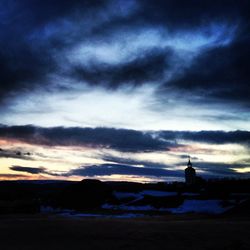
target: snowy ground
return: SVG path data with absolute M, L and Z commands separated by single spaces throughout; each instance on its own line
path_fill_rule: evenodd
M 88 218 L 92 217 L 111 218 L 135 218 L 142 217 L 146 216 L 144 214 L 132 213 L 111 214 L 91 213 L 80 213 L 73 210 L 65 209 L 57 209 L 47 206 L 41 206 L 41 213 L 46 214 L 56 214 L 60 216 L 74 218 L 79 218 L 88 217 Z
M 137 193 L 121 192 L 115 192 L 113 193 L 114 195 L 117 199 L 130 198 L 142 198 L 147 195 L 150 196 L 159 197 L 176 196 L 177 194 L 177 192 L 168 192 L 164 191 L 150 190 L 144 190 L 142 191 Z
M 171 208 L 167 210 L 173 213 L 191 213 L 189 212 L 200 213 L 219 214 L 223 213 L 229 209 L 233 207 L 233 206 L 222 207 L 222 201 L 220 200 L 185 200 L 182 205 L 176 208 Z
M 152 190 L 145 190 L 137 193 L 119 192 L 114 192 L 114 196 L 121 201 L 127 198 L 131 198 L 131 201 L 123 203 L 119 205 L 105 204 L 101 207 L 104 209 L 110 210 L 133 211 L 150 211 L 169 212 L 178 214 L 185 213 L 200 213 L 219 214 L 223 213 L 229 209 L 231 209 L 235 204 L 231 201 L 227 206 L 223 205 L 223 200 L 203 200 L 195 199 L 195 197 L 199 196 L 199 193 L 194 193 L 186 192 L 181 195 L 186 198 L 183 203 L 179 206 L 174 208 L 161 207 L 163 208 L 156 208 L 152 205 L 136 205 L 136 202 L 142 200 L 145 196 L 160 197 L 173 197 L 178 195 L 177 192 L 171 192 Z
M 120 205 L 112 206 L 114 205 L 104 204 L 103 207 L 105 209 L 109 209 L 131 211 L 155 211 L 164 212 L 179 213 L 177 214 L 184 213 L 192 213 L 190 212 L 197 213 L 198 213 L 220 214 L 224 212 L 233 207 L 233 205 L 227 206 L 226 207 L 222 206 L 222 201 L 220 200 L 184 200 L 183 204 L 175 208 L 156 208 L 150 205 L 141 206 L 125 205 Z
M 41 213 L 52 213 L 57 214 L 68 217 L 73 217 L 77 218 L 82 217 L 97 217 L 128 218 L 132 218 L 145 216 L 148 212 L 161 213 L 170 213 L 177 214 L 194 213 L 221 214 L 232 208 L 243 200 L 238 200 L 237 202 L 232 200 L 225 203 L 225 201 L 213 199 L 207 200 L 196 199 L 200 195 L 197 193 L 183 193 L 182 195 L 184 199 L 183 203 L 176 207 L 156 207 L 152 204 L 138 205 L 138 201 L 142 200 L 147 196 L 162 198 L 167 197 L 177 197 L 177 192 L 171 192 L 152 190 L 145 190 L 136 193 L 128 192 L 113 192 L 114 196 L 121 202 L 117 205 L 105 203 L 101 208 L 107 211 L 103 214 L 91 213 L 78 213 L 72 210 L 67 210 L 55 209 L 51 207 L 41 207 Z M 116 211 L 113 215 L 112 211 Z

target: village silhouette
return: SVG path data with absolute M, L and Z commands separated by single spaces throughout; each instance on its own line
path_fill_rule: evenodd
M 67 209 L 74 213 L 88 211 L 94 211 L 103 214 L 122 214 L 129 211 L 135 214 L 158 214 L 191 213 L 213 214 L 238 213 L 247 213 L 249 207 L 250 179 L 237 179 L 233 178 L 229 179 L 210 179 L 206 180 L 196 175 L 196 171 L 189 156 L 188 162 L 183 174 L 185 177 L 185 182 L 175 182 L 141 183 L 109 181 L 105 182 L 94 179 L 84 179 L 80 182 L 64 181 L 4 181 L 0 182 L 0 213 L 4 214 L 15 213 L 59 213 Z

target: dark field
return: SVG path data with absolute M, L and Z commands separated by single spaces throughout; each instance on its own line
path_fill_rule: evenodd
M 204 218 L 196 216 L 170 216 L 151 218 L 130 219 L 84 218 L 80 219 L 72 218 L 66 218 L 54 216 L 32 215 L 23 216 L 5 216 L 0 217 L 0 249 L 5 250 L 12 249 L 19 250 L 61 249 L 161 249 L 220 249 L 233 250 L 250 249 L 250 218 Z

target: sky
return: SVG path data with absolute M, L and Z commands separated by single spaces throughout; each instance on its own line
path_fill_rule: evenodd
M 250 46 L 250 2 L 245 0 L 240 1 L 226 0 L 213 1 L 207 0 L 90 0 L 54 0 L 53 4 L 48 0 L 0 0 L 0 180 L 37 179 L 80 180 L 86 178 L 94 178 L 107 181 L 134 181 L 138 182 L 183 181 L 185 170 L 189 155 L 198 175 L 204 178 L 250 178 Z

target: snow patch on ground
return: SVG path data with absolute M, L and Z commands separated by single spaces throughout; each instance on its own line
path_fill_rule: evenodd
M 169 192 L 165 191 L 149 190 L 145 190 L 139 193 L 142 195 L 147 195 L 157 197 L 161 197 L 172 196 L 176 196 L 177 194 L 177 192 Z
M 82 217 L 91 218 L 91 217 L 96 218 L 100 217 L 103 218 L 134 218 L 145 217 L 145 215 L 144 214 L 132 213 L 124 213 L 112 215 L 113 214 L 108 215 L 108 214 L 87 213 L 79 213 L 73 210 L 65 209 L 53 208 L 49 206 L 41 206 L 40 210 L 42 214 L 43 213 L 54 214 L 60 216 L 74 218 L 84 218 Z M 107 206 L 108 210 L 110 207 L 111 206 Z
M 118 192 L 116 191 L 113 193 L 116 198 L 119 199 L 129 198 L 133 198 L 137 199 L 142 198 L 146 195 L 149 196 L 159 197 L 176 196 L 177 194 L 177 192 L 157 191 L 159 190 L 144 190 L 142 191 L 137 193 L 123 192 Z
M 114 196 L 118 199 L 132 198 L 136 198 L 135 199 L 140 197 L 142 196 L 138 193 L 121 192 L 119 192 L 115 191 L 114 193 L 113 191 Z
M 156 209 L 154 207 L 150 205 L 138 206 L 132 206 L 123 205 L 119 206 L 119 209 L 123 210 L 138 211 L 152 211 Z
M 125 218 L 123 219 L 132 218 L 136 218 L 143 217 L 146 215 L 142 214 L 128 213 L 113 215 L 100 214 L 82 213 L 60 213 L 59 215 L 61 216 L 73 218 Z
M 40 206 L 40 212 L 43 213 L 70 213 L 74 212 L 74 210 L 66 209 L 55 208 L 48 206 Z
M 103 209 L 127 211 L 148 211 L 169 212 L 178 214 L 183 213 L 192 213 L 190 212 L 197 213 L 198 213 L 220 214 L 224 212 L 233 207 L 233 205 L 228 206 L 224 207 L 222 205 L 222 201 L 220 200 L 185 200 L 181 206 L 174 208 L 164 208 L 166 207 L 158 208 L 154 208 L 156 207 L 149 205 L 139 206 L 127 205 L 129 204 L 116 205 L 104 204 L 102 207 Z
M 222 207 L 221 202 L 220 200 L 185 200 L 182 205 L 176 208 L 171 208 L 167 210 L 173 213 L 188 213 L 192 212 L 197 213 L 205 213 L 216 214 L 220 214 L 231 208 L 232 208 L 232 206 L 224 207 Z
M 163 208 L 158 209 L 150 205 L 138 206 L 126 205 L 128 204 L 124 205 L 125 204 L 121 205 L 115 205 L 105 204 L 101 207 L 104 209 L 118 210 L 133 211 L 168 211 L 167 209 Z
M 199 196 L 200 194 L 199 193 L 185 192 L 183 193 L 182 194 L 182 195 L 187 196 Z

